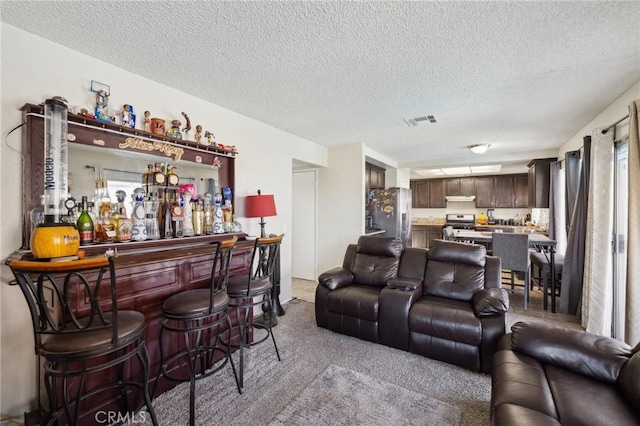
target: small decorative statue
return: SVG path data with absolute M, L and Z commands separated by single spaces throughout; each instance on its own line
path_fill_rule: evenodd
M 196 125 L 195 133 L 194 138 L 196 143 L 203 143 L 202 140 L 202 126 L 200 125 Z
M 124 127 L 125 126 L 132 128 L 135 128 L 136 118 L 136 116 L 133 111 L 133 107 L 129 104 L 125 104 L 123 107 L 122 115 L 121 119 L 121 123 Z
M 207 141 L 206 145 L 211 146 L 215 146 L 215 142 L 213 140 L 215 137 L 211 132 L 207 131 L 205 131 L 205 135 L 204 135 Z
M 167 136 L 173 137 L 178 139 L 182 139 L 182 135 L 180 131 L 180 129 L 181 121 L 176 119 L 171 122 L 172 126 L 171 128 L 167 130 L 166 135 Z
M 150 132 L 151 130 L 151 122 L 150 111 L 146 110 L 144 113 L 143 127 L 145 131 Z
M 184 139 L 188 139 L 189 137 L 189 133 L 191 129 L 191 122 L 188 116 L 185 112 L 181 112 L 182 116 L 184 117 L 186 121 L 186 125 L 185 126 L 182 130 L 184 133 Z
M 96 119 L 108 122 L 112 122 L 109 118 L 107 108 L 109 100 L 109 94 L 104 90 L 102 89 L 96 92 L 96 98 L 95 115 Z

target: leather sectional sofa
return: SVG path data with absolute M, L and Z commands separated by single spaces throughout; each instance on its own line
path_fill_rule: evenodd
M 342 266 L 330 270 L 320 275 L 315 297 L 316 321 L 318 326 L 340 333 L 404 350 L 478 371 L 490 372 L 499 340 L 505 333 L 505 315 L 508 309 L 508 297 L 506 291 L 500 288 L 500 258 L 486 256 L 486 247 L 441 240 L 436 240 L 429 250 L 418 248 L 404 248 L 398 239 L 362 236 L 358 242 L 347 247 Z
M 491 421 L 494 425 L 640 425 L 640 343 L 634 348 L 620 341 L 578 330 L 558 328 L 542 324 L 518 322 L 512 328 L 512 333 L 504 336 L 494 357 L 494 364 L 492 376 Z

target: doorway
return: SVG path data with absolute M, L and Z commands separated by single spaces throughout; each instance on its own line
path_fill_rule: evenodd
M 315 281 L 317 276 L 316 269 L 316 261 L 317 239 L 316 231 L 317 199 L 317 170 L 312 170 L 293 171 L 292 206 L 292 278 Z

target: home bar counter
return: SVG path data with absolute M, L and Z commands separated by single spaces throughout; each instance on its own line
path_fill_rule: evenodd
M 245 240 L 242 231 L 218 234 L 140 241 L 93 244 L 80 247 L 86 257 L 102 256 L 109 250 L 117 254 L 115 264 L 119 310 L 135 310 L 144 314 L 146 323 L 146 345 L 150 358 L 149 389 L 153 391 L 161 360 L 159 341 L 162 319 L 162 303 L 168 296 L 190 289 L 207 287 L 210 283 L 215 247 L 212 243 L 237 237 L 238 241 L 233 250 L 229 270 L 230 276 L 248 274 L 254 242 Z M 155 135 L 142 130 L 128 128 L 69 113 L 69 144 L 89 146 L 99 150 L 100 155 L 112 153 L 122 156 L 140 156 L 157 159 L 159 155 L 165 154 L 168 161 L 180 162 L 184 168 L 193 165 L 210 170 L 219 188 L 226 187 L 234 189 L 235 177 L 235 153 L 212 146 L 202 146 L 190 141 Z M 26 104 L 23 108 L 25 126 L 23 130 L 22 149 L 24 160 L 22 198 L 23 215 L 22 248 L 10 258 L 30 258 L 30 238 L 33 227 L 31 212 L 40 206 L 40 198 L 44 190 L 44 130 L 43 109 L 41 105 Z M 120 395 L 116 392 L 98 394 L 84 402 L 82 423 L 91 423 L 92 413 L 117 406 Z M 80 286 L 71 287 L 73 309 L 81 316 L 89 311 L 89 301 Z M 180 333 L 171 333 L 164 338 L 164 353 L 175 353 L 185 346 Z M 85 386 L 89 389 L 115 378 L 115 372 L 107 375 L 88 377 Z M 175 382 L 160 378 L 155 396 L 175 386 Z M 135 361 L 128 366 L 125 375 L 141 374 L 140 367 Z M 143 397 L 134 392 L 130 397 L 131 408 L 137 408 Z M 101 292 L 100 303 L 110 304 L 110 296 L 108 291 Z M 231 309 L 230 315 L 233 326 L 237 323 L 235 310 Z M 234 332 L 231 338 L 233 343 L 238 343 L 238 333 Z M 175 370 L 188 370 L 184 363 Z M 134 144 L 130 141 L 148 142 Z M 150 146 L 154 152 L 146 152 Z M 15 309 L 27 309 L 24 305 Z

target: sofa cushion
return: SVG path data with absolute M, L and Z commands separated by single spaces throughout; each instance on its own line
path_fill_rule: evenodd
M 354 277 L 354 282 L 360 284 L 381 287 L 385 286 L 388 280 L 397 276 L 402 252 L 402 245 L 401 240 L 393 238 L 359 237 L 357 248 L 352 269 Z
M 638 413 L 640 413 L 640 352 L 636 352 L 625 365 L 622 369 L 618 379 L 618 384 L 624 395 L 630 404 L 634 406 Z
M 491 406 L 495 410 L 502 405 L 508 404 L 520 406 L 553 418 L 558 417 L 553 396 L 546 377 L 543 365 L 534 358 L 508 350 L 499 350 L 493 358 Z M 494 418 L 494 424 L 513 424 L 513 420 L 501 423 L 496 423 Z
M 360 253 L 381 257 L 394 257 L 398 258 L 402 255 L 403 247 L 400 239 L 391 237 L 373 237 L 363 236 L 359 238 L 356 251 Z
M 379 303 L 379 299 L 381 288 L 359 285 L 352 285 L 345 287 L 339 288 L 330 292 L 327 298 L 327 307 L 329 312 L 370 321 L 377 321 L 378 317 Z
M 545 369 L 548 382 L 552 392 L 559 418 L 563 424 L 570 425 L 586 424 L 597 425 L 633 425 L 639 423 L 638 415 L 617 390 L 616 385 L 596 379 L 553 365 L 546 364 Z
M 409 328 L 412 333 L 419 333 L 452 341 L 477 346 L 482 342 L 482 327 L 480 319 L 475 316 L 472 303 L 433 296 L 423 296 L 412 305 L 409 314 Z
M 622 367 L 628 360 L 631 355 L 631 348 L 626 343 L 610 338 L 583 331 L 550 326 L 543 324 L 518 322 L 512 326 L 512 350 L 534 357 L 542 362 L 558 366 L 594 378 L 611 383 L 615 383 Z
M 486 260 L 486 250 L 485 246 L 440 240 L 434 240 L 428 254 L 429 260 L 433 259 L 441 262 L 456 263 L 460 263 L 484 267 Z
M 515 404 L 502 404 L 494 408 L 492 415 L 492 425 L 512 425 L 516 424 L 527 425 L 543 425 L 547 426 L 562 425 L 562 423 L 557 419 L 553 417 L 531 409 L 527 407 Z
M 462 263 L 453 263 L 440 261 L 430 258 L 428 262 L 423 289 L 423 294 L 427 295 L 436 296 L 464 301 L 471 301 L 475 293 L 484 287 L 484 267 Z

